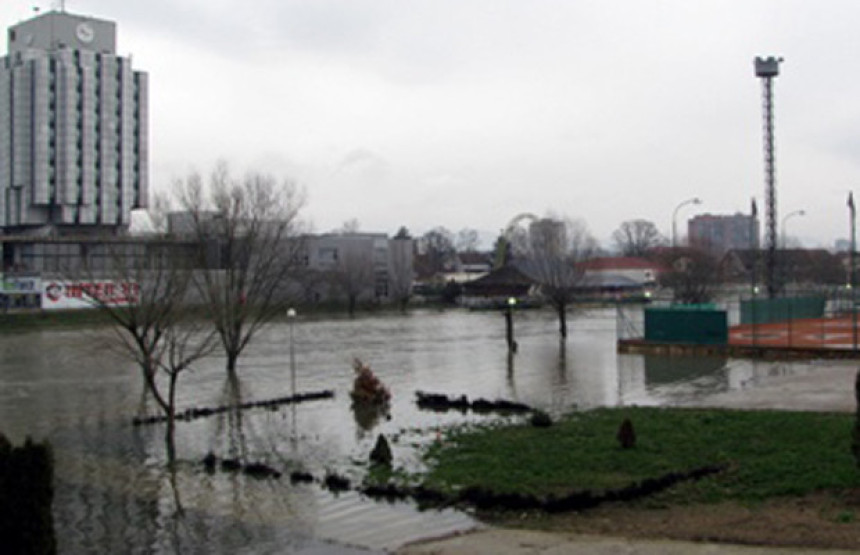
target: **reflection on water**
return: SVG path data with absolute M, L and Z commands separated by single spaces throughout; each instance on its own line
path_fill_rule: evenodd
M 391 438 L 396 467 L 419 466 L 417 446 L 437 440 L 437 430 L 459 423 L 491 418 L 475 414 L 421 412 L 414 403 L 415 390 L 519 401 L 558 415 L 571 410 L 623 404 L 681 404 L 730 389 L 754 386 L 775 372 L 793 372 L 794 366 L 708 359 L 647 357 L 615 354 L 615 312 L 598 310 L 579 313 L 571 320 L 571 337 L 560 343 L 553 314 L 530 310 L 515 314 L 518 354 L 508 354 L 500 312 L 429 311 L 354 319 L 297 319 L 294 330 L 298 391 L 335 390 L 335 399 L 269 409 L 224 412 L 210 418 L 178 424 L 176 441 L 178 464 L 172 473 L 165 465 L 163 426 L 131 427 L 131 417 L 149 406 L 133 366 L 102 347 L 109 330 L 87 332 L 53 331 L 0 336 L 0 430 L 17 443 L 27 435 L 52 442 L 56 458 L 55 523 L 61 552 L 341 553 L 389 549 L 408 541 L 477 525 L 468 515 L 452 510 L 420 513 L 409 503 L 388 504 L 369 501 L 352 492 L 335 496 L 315 485 L 293 485 L 287 480 L 255 480 L 239 474 L 205 472 L 200 461 L 207 454 L 265 463 L 284 472 L 302 468 L 319 477 L 332 470 L 359 482 L 366 471 L 368 455 L 379 432 Z M 209 359 L 180 379 L 179 408 L 227 405 L 290 395 L 289 332 L 286 323 L 265 329 L 240 362 L 238 379 L 228 379 L 222 359 Z M 393 394 L 389 415 L 354 411 L 349 397 L 355 356 L 368 363 Z
M 645 381 L 653 387 L 676 382 L 693 380 L 715 374 L 725 366 L 727 359 L 723 357 L 672 357 L 645 355 L 643 359 L 644 363 Z

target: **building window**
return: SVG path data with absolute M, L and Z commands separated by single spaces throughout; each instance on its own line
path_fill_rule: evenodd
M 326 264 L 330 264 L 337 263 L 338 259 L 338 252 L 337 248 L 333 247 L 324 247 L 319 249 L 318 254 L 318 258 L 321 263 Z

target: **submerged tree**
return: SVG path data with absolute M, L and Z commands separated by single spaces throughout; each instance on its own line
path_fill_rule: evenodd
M 302 246 L 299 213 L 304 203 L 303 195 L 292 182 L 276 180 L 272 175 L 251 172 L 242 179 L 232 178 L 226 164 L 221 162 L 213 172 L 205 192 L 202 177 L 196 173 L 176 185 L 182 206 L 188 213 L 189 231 L 201 247 L 196 265 L 202 270 L 194 273 L 195 287 L 216 330 L 226 356 L 228 372 L 235 372 L 238 358 L 258 331 L 275 318 L 284 314 L 294 295 L 289 282 L 301 265 Z
M 73 293 L 107 315 L 113 325 L 115 340 L 110 344 L 123 355 L 133 360 L 141 372 L 145 391 L 153 397 L 167 420 L 166 436 L 168 460 L 172 462 L 175 454 L 174 441 L 177 385 L 181 374 L 197 361 L 211 352 L 217 343 L 212 329 L 196 318 L 192 304 L 192 271 L 189 264 L 197 245 L 162 239 L 143 242 L 108 242 L 92 248 L 82 266 L 69 273 L 72 277 L 64 286 L 77 288 Z
M 559 322 L 559 332 L 562 339 L 567 338 L 567 308 L 575 299 L 584 276 L 580 263 L 592 257 L 597 248 L 597 244 L 582 220 L 566 220 L 545 218 L 535 222 L 529 226 L 527 239 L 525 243 L 527 272 L 539 285 L 541 294 L 556 312 Z

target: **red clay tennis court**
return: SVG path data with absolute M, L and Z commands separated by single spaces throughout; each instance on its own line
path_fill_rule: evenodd
M 729 344 L 734 345 L 831 348 L 836 349 L 852 349 L 855 345 L 855 340 L 860 342 L 860 327 L 856 333 L 853 329 L 858 319 L 851 316 L 826 318 L 802 319 L 763 324 L 746 324 L 729 327 Z

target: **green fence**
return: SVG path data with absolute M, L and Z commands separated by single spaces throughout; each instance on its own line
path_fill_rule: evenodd
M 645 310 L 644 319 L 645 337 L 646 341 L 680 343 L 707 344 L 728 344 L 728 320 L 726 311 L 717 309 L 712 305 L 675 305 L 669 307 L 649 308 Z
M 767 299 L 741 300 L 740 309 L 740 324 L 760 324 L 806 318 L 820 318 L 825 315 L 826 297 L 817 295 L 816 296 L 794 297 Z

